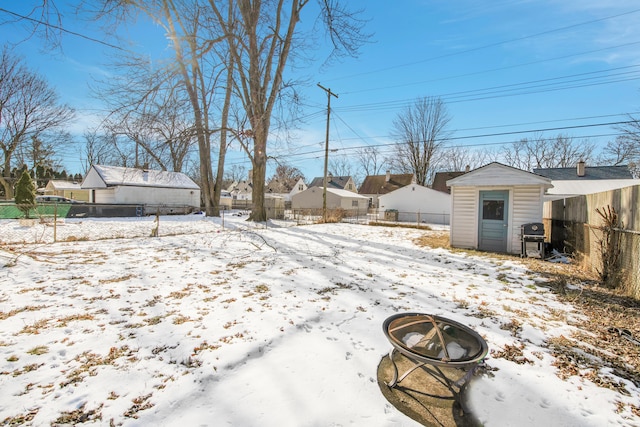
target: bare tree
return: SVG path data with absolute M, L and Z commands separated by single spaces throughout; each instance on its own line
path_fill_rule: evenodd
M 437 168 L 440 171 L 464 171 L 467 167 L 472 170 L 482 166 L 498 159 L 498 154 L 490 150 L 485 149 L 473 150 L 468 147 L 460 146 L 455 146 L 453 147 L 448 147 L 443 149 L 438 161 Z
M 290 187 L 294 185 L 298 181 L 305 178 L 303 173 L 296 167 L 285 164 L 279 164 L 276 168 L 274 175 L 271 177 L 270 181 L 276 180 L 280 183 L 285 187 Z
M 245 166 L 240 165 L 236 164 L 232 164 L 230 168 L 225 168 L 224 179 L 225 181 L 234 182 L 238 182 L 244 179 L 247 175 L 247 171 Z
M 377 147 L 363 147 L 354 151 L 359 164 L 363 172 L 364 176 L 374 175 L 378 175 L 387 168 L 387 159 L 382 155 Z
M 113 141 L 109 141 L 115 137 L 112 135 L 99 134 L 96 130 L 89 130 L 84 133 L 85 143 L 85 148 L 80 160 L 83 160 L 83 175 L 86 175 L 92 165 L 115 164 L 115 163 L 111 161 Z
M 126 102 L 117 106 L 110 102 L 115 111 L 104 122 L 102 127 L 106 133 L 112 135 L 111 141 L 117 144 L 123 144 L 128 147 L 124 150 L 133 155 L 135 168 L 145 164 L 165 170 L 182 172 L 183 168 L 191 147 L 195 145 L 195 132 L 189 117 L 189 110 L 185 105 L 185 100 L 180 98 L 175 91 L 163 90 L 156 86 L 156 93 L 153 97 L 148 96 L 133 103 Z M 119 98 L 112 98 L 114 101 Z
M 397 154 L 394 160 L 394 168 L 403 172 L 415 174 L 417 183 L 425 186 L 432 180 L 439 155 L 444 145 L 450 137 L 451 133 L 447 128 L 451 118 L 445 104 L 440 98 L 430 97 L 424 97 L 419 99 L 399 113 L 393 123 L 393 133 L 397 142 L 396 147 Z
M 330 157 L 328 164 L 328 173 L 334 176 L 353 176 L 353 165 L 345 155 L 341 155 L 339 156 L 334 156 Z
M 2 51 L 0 59 L 0 156 L 0 166 L 4 172 L 0 176 L 0 181 L 6 198 L 13 198 L 13 183 L 9 177 L 9 172 L 14 164 L 14 155 L 22 149 L 29 151 L 26 145 L 33 141 L 51 140 L 61 134 L 64 125 L 71 121 L 74 115 L 73 110 L 64 104 L 60 104 L 57 94 L 47 83 L 44 79 L 25 67 L 21 59 L 13 56 L 5 46 Z
M 235 66 L 234 83 L 251 127 L 249 137 L 244 140 L 247 154 L 252 163 L 253 177 L 253 209 L 249 219 L 256 221 L 263 221 L 267 218 L 264 206 L 264 196 L 267 156 L 267 141 L 274 107 L 285 86 L 284 73 L 291 53 L 299 49 L 294 42 L 305 38 L 294 38 L 299 32 L 297 28 L 301 12 L 308 4 L 310 0 L 279 0 L 269 1 L 229 0 L 225 3 L 209 0 L 210 5 L 216 16 L 218 24 L 227 38 L 227 45 Z M 362 21 L 358 21 L 355 14 L 350 12 L 336 0 L 322 0 L 320 4 L 322 17 L 336 52 L 344 52 L 354 54 L 365 38 L 362 32 Z
M 615 165 L 628 165 L 631 172 L 635 178 L 640 177 L 640 120 L 629 114 L 629 123 L 616 128 L 621 134 L 615 140 L 608 143 L 601 155 L 600 162 Z
M 217 35 L 211 11 L 203 3 L 184 0 L 102 0 L 97 16 L 118 23 L 129 18 L 136 12 L 142 12 L 164 29 L 174 54 L 174 58 L 162 71 L 166 77 L 164 89 L 172 91 L 182 91 L 188 103 L 194 131 L 193 135 L 197 142 L 199 162 L 199 175 L 206 215 L 210 216 L 214 214 L 214 183 L 211 152 L 211 136 L 212 132 L 211 111 L 215 94 L 214 83 L 224 66 L 215 61 L 216 56 L 211 54 L 213 47 L 224 40 L 224 36 Z M 91 8 L 91 2 L 86 2 L 87 6 Z M 169 82 L 178 83 L 173 87 Z M 149 92 L 145 97 L 150 96 L 154 92 Z
M 524 170 L 531 171 L 536 168 L 559 168 L 575 166 L 580 160 L 588 161 L 592 159 L 594 151 L 594 144 L 586 140 L 577 141 L 572 137 L 560 134 L 551 138 L 546 138 L 542 135 L 537 135 L 531 139 L 525 138 L 510 146 L 505 147 L 503 151 L 503 157 L 508 165 Z

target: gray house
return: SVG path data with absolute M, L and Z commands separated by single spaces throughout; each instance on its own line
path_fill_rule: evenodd
M 551 187 L 551 179 L 515 168 L 494 162 L 447 181 L 446 185 L 451 187 L 451 204 L 450 243 L 452 247 L 475 249 L 497 252 L 520 254 L 521 250 L 520 228 L 523 224 L 542 221 L 542 215 L 545 191 Z

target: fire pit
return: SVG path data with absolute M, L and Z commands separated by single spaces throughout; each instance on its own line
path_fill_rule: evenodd
M 488 348 L 484 339 L 477 333 L 463 324 L 438 316 L 419 313 L 400 313 L 386 319 L 383 324 L 383 331 L 393 347 L 389 354 L 389 358 L 393 366 L 394 373 L 393 378 L 387 385 L 393 387 L 418 368 L 428 365 L 434 369 L 430 372 L 438 376 L 447 383 L 450 389 L 454 386 L 458 387 L 460 392 L 463 386 L 473 374 L 488 352 Z M 397 366 L 393 358 L 396 350 L 415 364 L 398 378 Z M 467 372 L 463 377 L 453 382 L 442 372 L 441 367 L 461 369 Z

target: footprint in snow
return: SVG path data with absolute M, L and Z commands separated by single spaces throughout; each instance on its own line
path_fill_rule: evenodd
M 503 402 L 505 398 L 505 397 L 504 393 L 500 392 L 498 392 L 495 397 L 496 401 Z

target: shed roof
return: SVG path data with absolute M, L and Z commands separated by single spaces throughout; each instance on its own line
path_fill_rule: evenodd
M 106 186 L 134 186 L 151 187 L 172 188 L 199 189 L 199 186 L 185 174 L 180 172 L 163 171 L 100 165 L 93 165 L 92 170 L 99 176 Z M 87 176 L 91 175 L 91 169 Z
M 562 180 L 604 180 L 627 179 L 632 179 L 633 177 L 627 165 L 620 165 L 616 166 L 585 166 L 585 171 L 584 176 L 579 176 L 576 167 L 556 168 L 538 168 L 533 170 L 534 173 L 552 179 L 553 181 Z
M 523 170 L 496 162 L 493 162 L 473 170 L 458 177 L 451 179 L 446 182 L 446 186 L 505 186 L 528 185 L 542 185 L 548 188 L 552 186 L 551 179 Z
M 389 193 L 412 183 L 414 179 L 414 174 L 392 174 L 386 175 L 368 175 L 364 180 L 358 191 L 359 194 L 380 194 L 380 195 Z M 389 178 L 387 181 L 387 175 Z

